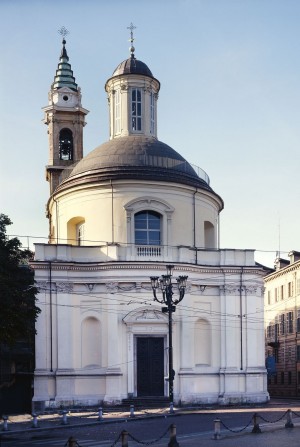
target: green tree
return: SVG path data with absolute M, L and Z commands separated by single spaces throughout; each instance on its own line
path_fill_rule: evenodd
M 30 250 L 21 248 L 22 244 L 18 238 L 8 238 L 6 232 L 6 227 L 12 224 L 8 216 L 4 214 L 0 214 L 0 343 L 12 346 L 19 340 L 27 340 L 32 342 L 35 331 L 35 322 L 40 311 L 36 304 L 36 297 L 37 289 L 34 282 L 34 274 L 28 263 L 33 254 Z

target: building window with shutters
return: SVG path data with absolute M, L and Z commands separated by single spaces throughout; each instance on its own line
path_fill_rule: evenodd
M 280 317 L 280 334 L 283 335 L 285 334 L 285 314 L 281 314 Z
M 292 297 L 293 295 L 293 284 L 294 283 L 290 282 L 288 284 L 288 297 Z
M 142 98 L 141 89 L 134 88 L 131 92 L 131 130 L 135 132 L 138 132 L 142 130 Z
M 293 312 L 288 312 L 287 315 L 287 332 L 289 333 L 293 333 Z

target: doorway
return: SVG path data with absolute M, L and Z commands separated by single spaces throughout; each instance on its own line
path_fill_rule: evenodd
M 137 396 L 164 396 L 164 337 L 137 337 L 136 341 L 137 363 Z

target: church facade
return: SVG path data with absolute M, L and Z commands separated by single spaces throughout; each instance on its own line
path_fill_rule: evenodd
M 168 396 L 169 326 L 168 317 L 158 302 L 154 301 L 150 278 L 165 274 L 166 265 L 174 265 L 173 277 L 188 276 L 185 294 L 172 316 L 174 387 L 174 402 L 183 404 L 261 402 L 268 401 L 264 352 L 263 299 L 263 269 L 254 262 L 254 250 L 219 249 L 219 215 L 223 207 L 223 199 L 211 188 L 209 178 L 203 170 L 192 166 L 180 154 L 157 138 L 157 103 L 160 84 L 146 64 L 136 58 L 134 46 L 130 47 L 130 57 L 119 64 L 105 84 L 109 105 L 110 139 L 83 157 L 83 129 L 88 111 L 82 107 L 80 87 L 76 84 L 63 39 L 62 52 L 44 113 L 49 139 L 49 159 L 45 172 L 51 189 L 46 211 L 49 222 L 49 244 L 36 244 L 33 266 L 39 291 L 38 304 L 42 311 L 37 321 L 36 362 L 33 403 L 35 408 L 58 407 L 62 405 L 85 405 L 116 404 L 129 397 Z M 180 293 L 174 284 L 174 297 Z

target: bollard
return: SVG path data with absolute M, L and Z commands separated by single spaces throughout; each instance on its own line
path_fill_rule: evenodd
M 174 406 L 173 402 L 170 402 L 170 407 L 169 412 L 170 414 L 174 414 Z
M 3 415 L 3 431 L 8 431 L 8 417 L 7 415 Z
M 253 426 L 252 433 L 261 433 L 261 428 L 260 430 L 259 423 L 257 422 L 258 416 L 258 414 L 256 413 L 254 413 L 253 418 Z
M 170 442 L 168 443 L 168 447 L 179 447 L 179 445 L 176 438 L 176 425 L 172 424 L 170 426 Z
M 221 438 L 221 420 L 219 419 L 215 419 L 214 422 L 214 434 L 213 439 L 218 440 Z
M 71 436 L 68 440 L 67 442 L 67 446 L 65 447 L 77 447 L 78 445 L 78 444 L 75 438 Z
M 32 413 L 32 419 L 33 417 L 32 422 L 32 428 L 38 428 L 37 414 L 36 413 Z
M 61 424 L 64 425 L 68 425 L 67 413 L 69 413 L 65 410 L 63 410 L 62 413 L 62 419 Z
M 293 422 L 292 421 L 292 412 L 289 408 L 287 411 L 287 420 L 285 426 L 285 428 L 293 428 L 294 426 Z
M 98 412 L 98 420 L 101 421 L 103 420 L 103 412 L 102 407 L 99 407 Z
M 130 418 L 134 418 L 135 417 L 134 410 L 134 405 L 130 405 Z
M 124 447 L 128 447 L 128 432 L 125 430 L 124 429 L 121 433 L 121 446 Z

